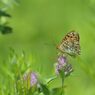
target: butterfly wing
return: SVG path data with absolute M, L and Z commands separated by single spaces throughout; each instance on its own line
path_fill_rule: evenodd
M 61 43 L 61 44 L 58 45 L 58 49 L 62 52 L 66 53 L 70 55 L 75 55 L 73 56 L 78 55 L 80 54 L 80 50 L 79 39 L 80 41 L 79 34 L 77 32 L 73 32 L 73 31 L 69 33 L 64 37 L 64 38 Z

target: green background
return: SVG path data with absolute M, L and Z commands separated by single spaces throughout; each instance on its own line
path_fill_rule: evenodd
M 3 63 L 8 60 L 9 50 L 10 47 L 14 48 L 14 49 L 18 54 L 23 50 L 25 51 L 26 55 L 33 66 L 32 69 L 39 72 L 42 76 L 47 78 L 53 75 L 54 71 L 54 63 L 56 62 L 57 58 L 57 52 L 56 47 L 60 42 L 65 35 L 72 30 L 74 30 L 79 33 L 80 37 L 81 53 L 80 57 L 82 61 L 72 58 L 71 59 L 71 64 L 73 65 L 74 71 L 71 76 L 66 79 L 65 82 L 66 87 L 65 90 L 65 95 L 95 95 L 95 58 L 95 8 L 95 0 L 21 0 L 19 4 L 9 9 L 8 11 L 12 16 L 12 17 L 9 21 L 9 25 L 13 27 L 13 32 L 12 34 L 4 35 L 0 34 L 0 68 L 4 68 L 5 64 Z M 8 81 L 8 77 L 7 79 L 4 70 L 1 69 L 0 74 L 0 80 L 3 80 L 3 81 L 6 85 L 6 81 Z M 86 69 L 82 68 L 82 64 Z M 57 87 L 58 83 L 56 83 Z

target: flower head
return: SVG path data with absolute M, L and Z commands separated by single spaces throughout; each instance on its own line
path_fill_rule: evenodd
M 24 74 L 23 79 L 24 81 L 28 82 L 29 80 L 30 86 L 31 87 L 36 86 L 38 84 L 38 80 L 37 75 L 35 72 L 30 72 L 26 74 Z
M 72 67 L 72 65 L 67 62 L 67 57 L 63 55 L 59 55 L 58 57 L 58 61 L 55 66 L 55 71 L 57 75 L 59 74 L 60 70 L 64 70 L 65 76 L 69 75 L 73 70 Z
M 66 62 L 67 60 L 65 56 L 62 55 L 58 57 L 58 63 L 61 65 L 66 65 Z
M 31 87 L 37 84 L 37 81 L 38 83 L 36 72 L 35 74 L 34 72 L 30 74 L 30 83 Z

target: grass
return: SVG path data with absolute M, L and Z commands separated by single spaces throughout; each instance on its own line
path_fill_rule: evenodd
M 15 94 L 14 88 L 15 78 L 17 73 L 17 69 L 18 67 L 18 71 L 21 70 L 20 72 L 22 75 L 27 68 L 28 68 L 34 71 L 36 71 L 40 73 L 43 78 L 48 79 L 52 76 L 54 75 L 54 71 L 53 67 L 55 62 L 56 62 L 57 54 L 56 46 L 53 44 L 59 44 L 62 39 L 65 35 L 67 33 L 72 30 L 76 31 L 80 34 L 81 54 L 79 57 L 74 59 L 70 58 L 70 61 L 73 66 L 74 70 L 74 71 L 71 76 L 67 78 L 64 82 L 66 86 L 65 91 L 65 95 L 95 95 L 94 87 L 95 79 L 95 64 L 94 60 L 95 52 L 95 26 L 94 28 L 95 22 L 95 11 L 94 13 L 95 8 L 95 4 L 94 0 L 71 0 L 73 1 L 67 0 L 47 0 L 49 1 L 41 0 L 35 0 L 37 1 L 29 0 L 30 1 L 22 0 L 24 1 L 20 1 L 20 4 L 12 8 L 10 7 L 8 11 L 12 16 L 12 17 L 13 18 L 9 19 L 9 24 L 13 29 L 13 33 L 6 35 L 4 35 L 0 34 L 0 95 L 6 95 L 10 93 L 13 95 Z M 59 79 L 52 82 L 51 87 L 52 88 L 55 86 L 60 86 L 60 79 Z M 31 65 L 25 66 L 27 65 L 20 67 L 22 63 L 27 63 Z M 19 64 L 20 65 L 16 66 L 16 64 L 11 64 L 11 61 L 15 63 L 18 62 Z M 12 47 L 14 51 L 10 51 L 9 47 Z M 10 53 L 13 53 L 14 56 L 11 56 Z M 0 3 L 0 7 L 2 7 L 1 2 Z

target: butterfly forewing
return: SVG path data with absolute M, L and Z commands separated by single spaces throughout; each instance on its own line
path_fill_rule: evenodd
M 80 37 L 79 39 L 79 34 L 76 32 L 71 32 L 69 33 L 64 37 L 62 41 L 58 46 L 57 48 L 61 51 L 61 52 L 66 53 L 70 55 L 75 55 L 73 56 L 78 55 L 80 54 L 80 48 L 79 41 Z

